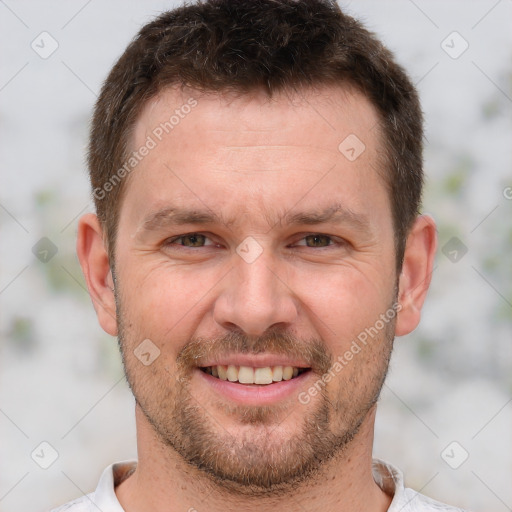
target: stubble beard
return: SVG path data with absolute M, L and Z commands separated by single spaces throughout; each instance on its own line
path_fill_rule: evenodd
M 188 465 L 201 471 L 212 484 L 231 494 L 257 497 L 286 495 L 303 484 L 320 478 L 330 460 L 342 457 L 357 435 L 362 424 L 376 404 L 387 373 L 394 339 L 394 319 L 387 324 L 378 338 L 373 339 L 350 363 L 358 366 L 347 381 L 342 370 L 333 380 L 344 379 L 335 395 L 322 386 L 315 400 L 304 406 L 297 399 L 296 408 L 302 408 L 302 426 L 298 432 L 283 439 L 279 420 L 285 424 L 288 413 L 279 406 L 229 406 L 224 403 L 215 404 L 229 417 L 237 420 L 237 432 L 228 432 L 211 417 L 190 388 L 190 367 L 186 365 L 193 359 L 196 347 L 201 345 L 201 340 L 191 341 L 184 349 L 186 356 L 179 355 L 172 375 L 162 361 L 155 361 L 152 366 L 145 367 L 133 356 L 134 340 L 130 340 L 125 331 L 121 303 L 116 295 L 119 341 L 126 376 L 137 403 L 156 435 L 165 451 L 172 450 Z M 318 379 L 332 367 L 333 359 L 325 350 L 325 344 L 319 340 L 312 340 L 305 344 L 284 333 L 273 333 L 251 343 L 245 336 L 234 333 L 216 341 L 215 346 L 237 347 L 239 351 L 285 353 L 295 346 L 298 351 L 306 348 L 316 368 L 324 370 L 315 375 Z

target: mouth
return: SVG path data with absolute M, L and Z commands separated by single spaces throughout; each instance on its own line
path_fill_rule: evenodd
M 295 379 L 304 373 L 311 371 L 311 368 L 302 368 L 290 366 L 276 366 L 256 367 L 228 365 L 217 365 L 213 366 L 199 367 L 201 371 L 213 377 L 223 381 L 235 382 L 241 384 L 249 385 L 266 386 L 284 381 L 289 381 Z

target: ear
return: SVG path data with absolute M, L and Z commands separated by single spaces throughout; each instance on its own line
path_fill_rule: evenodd
M 92 214 L 86 214 L 79 220 L 77 242 L 77 253 L 92 301 L 101 327 L 109 334 L 113 336 L 117 336 L 116 306 L 115 308 L 114 285 L 107 252 L 104 242 L 102 227 L 96 215 Z
M 407 238 L 402 269 L 399 280 L 398 302 L 402 305 L 398 313 L 395 332 L 398 337 L 412 332 L 417 326 L 420 320 L 421 311 L 431 280 L 435 254 L 437 246 L 437 236 L 435 222 L 430 216 L 422 215 L 417 218 Z

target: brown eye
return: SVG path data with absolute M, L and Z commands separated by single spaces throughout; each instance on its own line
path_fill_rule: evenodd
M 303 240 L 307 243 L 305 245 L 309 247 L 326 247 L 331 245 L 332 240 L 330 236 L 318 234 L 313 234 L 315 235 L 310 235 L 306 236 Z
M 204 235 L 196 233 L 191 234 L 183 235 L 173 239 L 167 243 L 172 244 L 180 245 L 186 247 L 202 247 L 206 245 L 207 237 Z

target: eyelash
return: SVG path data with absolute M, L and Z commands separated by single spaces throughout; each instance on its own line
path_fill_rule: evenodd
M 184 250 L 189 249 L 199 249 L 207 247 L 213 247 L 219 245 L 214 242 L 205 234 L 197 232 L 193 232 L 173 237 L 164 241 L 164 246 L 174 246 Z M 342 246 L 348 244 L 345 240 L 321 233 L 308 233 L 298 240 L 303 241 L 309 237 L 324 237 L 328 239 L 329 243 L 327 246 L 319 247 L 310 247 L 302 243 L 299 247 L 305 247 L 309 249 L 327 249 L 337 245 Z M 198 236 L 199 235 L 214 243 L 197 247 L 191 247 L 180 244 L 176 244 L 175 242 L 188 237 Z

